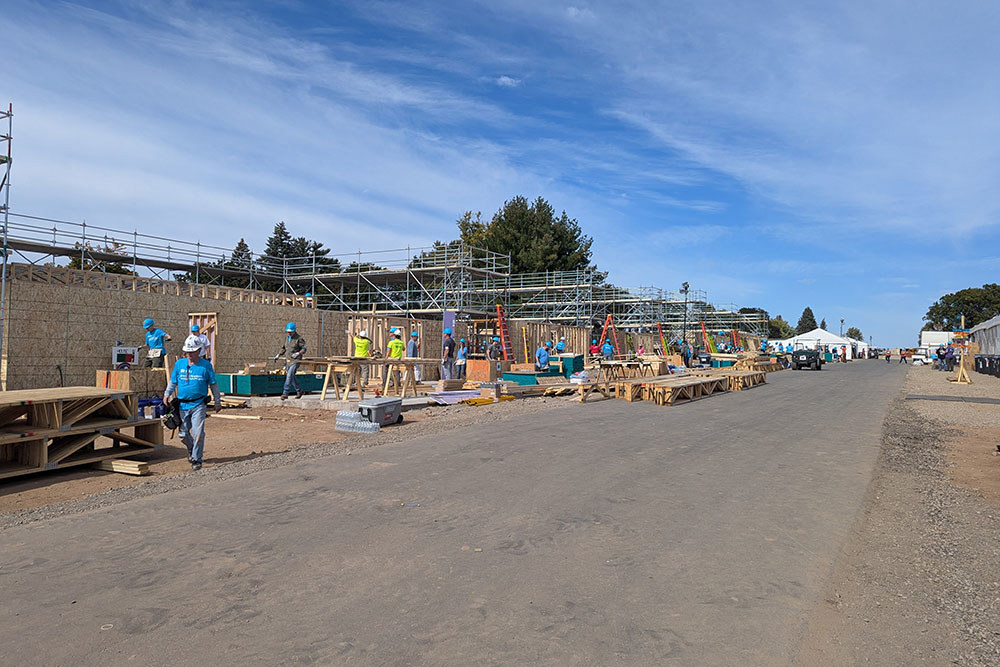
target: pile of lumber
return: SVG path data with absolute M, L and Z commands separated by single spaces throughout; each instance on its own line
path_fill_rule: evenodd
M 738 391 L 762 384 L 766 383 L 766 372 L 755 370 L 735 370 L 731 368 L 724 368 L 722 369 L 705 369 L 692 371 L 689 375 L 704 377 L 722 377 L 727 379 L 730 391 Z
M 466 381 L 463 379 L 452 379 L 448 380 L 441 380 L 437 381 L 435 391 L 439 392 L 446 391 L 457 391 L 465 388 Z
M 673 376 L 669 379 L 656 382 L 643 383 L 642 388 L 642 400 L 652 402 L 657 405 L 672 405 L 679 400 L 692 400 L 718 393 L 728 391 L 728 380 L 724 377 L 707 377 Z
M 61 387 L 44 389 L 0 392 L 0 478 L 11 477 L 54 469 L 127 457 L 136 453 L 153 451 L 163 446 L 163 429 L 160 419 L 141 419 L 137 417 L 138 399 L 136 393 L 95 387 Z

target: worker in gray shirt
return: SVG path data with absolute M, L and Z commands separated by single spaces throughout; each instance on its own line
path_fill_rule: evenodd
M 288 396 L 293 389 L 296 393 L 296 397 L 301 398 L 304 393 L 298 384 L 295 376 L 300 363 L 306 351 L 305 339 L 297 333 L 295 322 L 289 322 L 286 327 L 286 339 L 280 351 L 275 355 L 274 360 L 279 359 L 282 355 L 286 355 L 285 373 L 286 377 L 282 393 L 281 400 L 287 400 Z
M 419 358 L 419 349 L 420 345 L 418 332 L 414 331 L 410 333 L 410 338 L 407 343 L 406 350 L 406 357 L 413 358 Z M 418 365 L 414 365 L 414 377 L 418 384 L 421 380 L 421 367 Z

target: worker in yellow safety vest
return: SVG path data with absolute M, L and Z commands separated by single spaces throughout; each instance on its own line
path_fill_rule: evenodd
M 401 338 L 402 334 L 401 329 L 397 327 L 392 327 L 389 332 L 392 337 L 387 345 L 387 358 L 389 361 L 396 360 L 400 360 L 404 357 L 405 345 Z M 397 367 L 393 372 L 396 386 L 401 388 L 400 372 Z M 389 364 L 385 364 L 385 370 L 386 376 L 388 378 Z
M 368 338 L 366 330 L 361 330 L 358 334 L 353 336 L 354 352 L 352 356 L 362 358 L 368 358 L 372 356 L 372 340 Z M 370 365 L 365 364 L 360 367 L 361 380 L 363 384 L 367 384 L 369 379 L 370 371 Z

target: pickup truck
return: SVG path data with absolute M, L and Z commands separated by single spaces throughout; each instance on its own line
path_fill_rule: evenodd
M 821 370 L 823 362 L 823 356 L 820 351 L 812 349 L 799 349 L 793 351 L 790 358 L 791 366 L 796 370 L 800 370 L 805 367 L 809 367 L 815 370 Z

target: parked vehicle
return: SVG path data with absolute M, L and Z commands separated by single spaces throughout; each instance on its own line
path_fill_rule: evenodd
M 928 365 L 932 364 L 932 355 L 930 349 L 926 347 L 919 347 L 913 354 L 911 360 L 913 365 Z
M 823 354 L 819 350 L 802 348 L 795 350 L 791 356 L 791 362 L 792 366 L 796 371 L 806 367 L 812 368 L 814 370 L 821 370 L 823 362 Z

